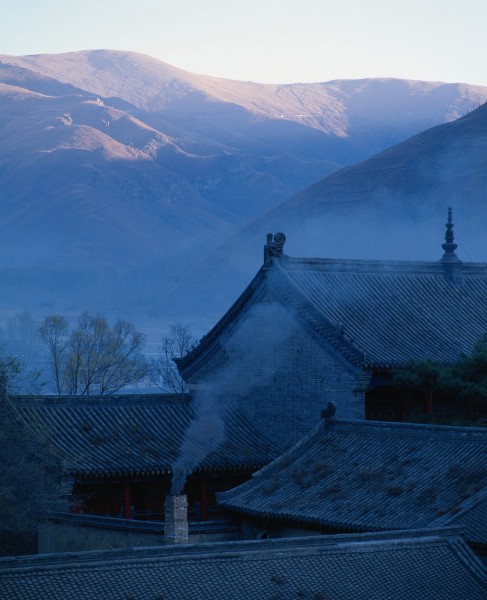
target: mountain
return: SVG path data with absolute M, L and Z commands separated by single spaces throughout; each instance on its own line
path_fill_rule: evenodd
M 224 244 L 193 273 L 204 272 L 213 274 L 195 282 L 200 292 L 200 300 L 207 308 L 211 302 L 221 308 L 233 301 L 262 263 L 262 249 L 268 232 L 284 231 L 287 236 L 285 251 L 292 256 L 309 256 L 313 257 L 424 260 L 438 260 L 442 257 L 447 207 L 453 207 L 454 232 L 458 245 L 457 254 L 462 261 L 487 261 L 487 252 L 485 231 L 487 220 L 487 103 L 455 121 L 434 127 L 366 160 L 339 170 L 250 222 Z M 216 299 L 211 291 L 218 285 L 218 281 L 225 281 L 224 296 Z
M 325 176 L 432 125 L 456 119 L 487 99 L 487 87 L 387 79 L 286 85 L 268 85 L 219 79 L 186 72 L 149 57 L 127 52 L 98 50 L 63 54 L 16 57 L 0 55 L 0 203 L 0 305 L 25 306 L 69 301 L 70 306 L 102 310 L 107 306 L 164 307 L 167 294 L 194 263 L 246 222 Z

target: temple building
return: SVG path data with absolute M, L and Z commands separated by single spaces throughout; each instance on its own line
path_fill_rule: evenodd
M 296 442 L 313 427 L 322 408 L 331 400 L 337 404 L 340 418 L 400 421 L 435 409 L 426 395 L 409 396 L 388 388 L 391 370 L 414 360 L 430 359 L 445 364 L 456 362 L 462 353 L 469 354 L 477 341 L 487 332 L 487 264 L 463 262 L 456 256 L 451 208 L 448 215 L 443 253 L 435 262 L 372 260 L 346 260 L 315 258 L 295 258 L 284 255 L 285 234 L 269 235 L 264 251 L 264 264 L 236 302 L 213 328 L 187 356 L 177 360 L 179 370 L 193 393 L 212 387 L 247 412 L 252 422 L 259 423 L 279 445 L 288 446 Z
M 64 465 L 66 510 L 72 513 L 69 523 L 65 514 L 57 517 L 60 531 L 76 522 L 81 526 L 91 514 L 106 520 L 92 520 L 88 525 L 111 531 L 121 527 L 108 520 L 162 522 L 166 496 L 186 492 L 191 520 L 199 523 L 215 519 L 223 508 L 230 514 L 255 515 L 259 524 L 288 517 L 306 529 L 317 527 L 319 532 L 404 529 L 458 525 L 466 530 L 473 523 L 478 530 L 478 511 L 485 510 L 485 471 L 475 471 L 475 460 L 485 460 L 485 433 L 479 428 L 463 431 L 396 423 L 437 408 L 428 397 L 401 394 L 388 386 L 391 370 L 412 360 L 432 359 L 448 365 L 470 351 L 487 330 L 487 264 L 462 262 L 455 253 L 452 215 L 449 211 L 442 257 L 436 262 L 381 261 L 292 258 L 284 254 L 285 234 L 268 235 L 262 267 L 232 307 L 188 355 L 176 363 L 189 388 L 190 394 L 85 397 L 13 397 L 10 402 L 23 422 L 45 439 Z M 284 453 L 298 443 L 297 450 L 310 463 L 284 470 L 285 462 L 302 460 Z M 337 418 L 336 428 L 316 427 L 324 407 L 324 418 Z M 43 547 L 47 551 L 75 549 L 57 546 L 52 535 Z M 97 548 L 112 546 L 114 538 L 107 535 Z M 468 455 L 468 465 L 461 453 L 467 448 L 483 448 Z M 316 513 L 317 507 L 329 511 L 324 517 Z M 426 480 L 436 472 L 434 485 Z M 368 467 L 359 456 L 369 456 Z M 442 488 L 441 478 L 452 486 Z M 471 543 L 485 542 L 469 536 Z M 250 490 L 248 500 L 240 500 Z
M 163 520 L 165 498 L 171 491 L 171 479 L 179 459 L 186 460 L 185 449 L 191 455 L 182 485 L 188 494 L 190 518 L 195 521 L 206 521 L 215 515 L 215 492 L 228 489 L 248 479 L 250 474 L 278 456 L 281 449 L 236 407 L 225 414 L 224 435 L 216 438 L 214 434 L 222 416 L 213 414 L 201 422 L 202 429 L 192 440 L 190 424 L 198 421 L 198 408 L 194 399 L 187 395 L 127 395 L 94 397 L 18 396 L 11 398 L 10 404 L 29 430 L 48 442 L 49 450 L 62 461 L 67 512 L 152 521 Z M 199 451 L 199 460 L 194 459 L 195 451 Z

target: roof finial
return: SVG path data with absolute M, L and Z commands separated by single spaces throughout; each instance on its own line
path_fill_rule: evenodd
M 448 209 L 448 220 L 446 224 L 445 243 L 441 244 L 444 251 L 441 261 L 446 262 L 459 261 L 455 251 L 457 249 L 457 245 L 454 241 L 453 225 L 452 216 L 452 209 L 450 206 Z
M 333 401 L 329 401 L 327 404 L 327 408 L 321 411 L 321 418 L 325 420 L 325 426 L 328 428 L 332 427 L 336 422 L 335 415 L 337 408 L 337 404 Z
M 273 235 L 271 233 L 267 234 L 267 242 L 264 248 L 264 264 L 269 264 L 272 258 L 280 258 L 284 256 L 283 249 L 286 239 L 285 233 L 278 232 Z

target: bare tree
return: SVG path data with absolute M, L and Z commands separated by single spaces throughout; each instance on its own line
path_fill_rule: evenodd
M 183 357 L 190 351 L 197 341 L 191 333 L 188 326 L 177 323 L 170 326 L 169 335 L 162 338 L 161 343 L 158 347 L 156 356 L 152 359 L 150 367 L 150 376 L 155 385 L 164 391 L 169 391 L 175 393 L 184 393 L 188 391 L 184 381 L 179 374 L 177 367 L 173 359 Z
M 144 336 L 135 330 L 135 326 L 125 321 L 119 320 L 114 325 L 105 340 L 104 359 L 100 364 L 97 375 L 98 385 L 102 394 L 139 380 L 147 373 L 148 365 L 140 353 L 144 343 Z
M 39 333 L 42 340 L 47 346 L 50 356 L 50 360 L 53 378 L 57 393 L 61 395 L 63 388 L 63 381 L 62 381 L 68 343 L 68 333 L 69 327 L 67 321 L 62 316 L 54 315 L 46 318 L 39 328 Z
M 139 380 L 146 374 L 148 366 L 141 352 L 144 342 L 144 336 L 136 330 L 133 324 L 119 319 L 111 328 L 104 317 L 83 313 L 79 318 L 76 328 L 67 336 L 67 329 L 63 329 L 62 317 L 48 317 L 40 328 L 45 332 L 43 339 L 47 344 L 51 344 L 51 364 L 56 383 L 58 393 L 66 393 L 71 395 L 112 394 L 129 384 Z

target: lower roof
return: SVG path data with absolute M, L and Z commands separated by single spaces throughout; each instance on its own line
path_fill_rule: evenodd
M 281 449 L 236 407 L 228 408 L 223 397 L 219 404 L 213 402 L 210 414 L 199 420 L 199 399 L 186 395 L 160 395 L 64 397 L 13 397 L 12 402 L 17 413 L 26 425 L 49 443 L 50 449 L 62 460 L 65 473 L 70 475 L 104 477 L 127 475 L 151 475 L 170 474 L 184 442 L 189 439 L 187 434 L 190 423 L 201 423 L 201 430 L 194 435 L 202 459 L 192 464 L 195 470 L 209 471 L 234 469 L 253 470 L 267 464 L 279 455 Z M 222 438 L 219 442 L 213 434 L 218 427 Z
M 487 592 L 487 574 L 484 567 L 456 532 L 422 531 L 268 540 L 253 542 L 234 542 L 81 553 L 0 559 L 0 597 L 5 598 L 35 598 L 39 600 L 80 600 L 98 598 L 106 600 L 125 598 L 186 600 L 192 598 L 251 600 L 269 598 L 325 598 L 329 600 L 348 598 L 355 600 L 385 599 L 406 600 L 419 597 L 423 600 L 452 599 L 486 600 Z
M 362 531 L 446 526 L 452 524 L 463 528 L 468 540 L 487 544 L 487 428 L 468 428 L 368 421 L 338 421 L 330 427 L 324 419 L 313 432 L 271 464 L 254 474 L 249 481 L 217 496 L 220 506 L 250 516 L 267 519 L 277 519 L 320 527 L 328 527 Z

